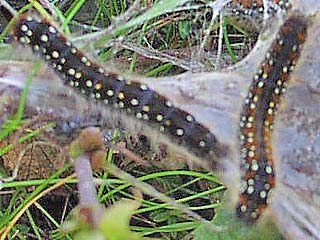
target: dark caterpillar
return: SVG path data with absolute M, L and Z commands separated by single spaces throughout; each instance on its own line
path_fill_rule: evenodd
M 18 20 L 16 25 L 13 30 L 13 34 L 17 40 L 21 43 L 32 47 L 33 52 L 40 54 L 62 79 L 64 83 L 75 90 L 76 92 L 105 104 L 105 106 L 129 116 L 134 116 L 137 120 L 145 123 L 169 137 L 175 144 L 185 146 L 189 151 L 199 158 L 207 160 L 212 163 L 220 153 L 216 137 L 204 126 L 198 122 L 192 115 L 174 106 L 174 104 L 148 87 L 147 85 L 125 79 L 121 76 L 115 73 L 105 71 L 102 67 L 88 59 L 85 55 L 71 44 L 62 33 L 46 19 L 23 14 Z
M 279 9 L 281 9 L 285 10 L 289 8 L 290 8 L 290 1 L 288 0 L 268 0 L 265 2 L 269 5 L 268 6 L 264 6 L 264 1 L 262 0 L 233 0 L 230 5 L 231 8 L 234 13 L 238 14 L 242 13 L 246 15 L 259 15 L 259 14 L 264 12 L 265 7 L 267 8 L 269 13 L 271 13 L 275 12 Z
M 307 20 L 301 16 L 294 15 L 288 18 L 282 26 L 275 41 L 272 45 L 254 78 L 245 102 L 240 118 L 241 169 L 242 173 L 242 177 L 240 201 L 237 207 L 237 214 L 239 218 L 247 222 L 255 222 L 259 217 L 267 206 L 268 198 L 270 190 L 275 186 L 275 176 L 272 149 L 272 133 L 276 110 L 280 104 L 281 96 L 286 90 L 286 86 L 294 67 L 299 58 L 302 46 L 306 38 L 307 30 Z

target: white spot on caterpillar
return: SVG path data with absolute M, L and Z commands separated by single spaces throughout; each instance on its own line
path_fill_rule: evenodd
M 260 194 L 259 194 L 261 199 L 262 199 L 266 198 L 267 194 L 266 191 L 261 191 Z
M 201 140 L 199 143 L 199 147 L 205 147 L 206 145 L 205 141 Z
M 57 32 L 55 28 L 53 26 L 49 26 L 48 30 L 49 28 L 49 32 L 53 33 L 54 34 Z
M 266 166 L 265 170 L 267 174 L 272 174 L 273 171 L 271 166 Z
M 21 24 L 20 30 L 24 32 L 27 32 L 29 29 L 27 25 L 23 24 L 22 26 Z
M 107 89 L 107 94 L 110 98 L 111 97 L 114 95 L 114 91 L 110 89 L 108 91 Z
M 248 195 L 249 194 L 252 194 L 254 191 L 254 187 L 253 186 L 249 186 L 247 190 Z
M 159 123 L 160 122 L 163 120 L 163 115 L 162 114 L 158 114 L 156 117 L 156 119 Z
M 82 75 L 82 73 L 81 72 L 77 72 L 75 75 L 76 80 L 77 79 L 80 79 Z
M 133 100 L 132 98 L 130 102 L 132 106 L 136 106 L 139 105 L 139 101 L 135 98 L 133 98 Z
M 83 63 L 87 63 L 88 59 L 84 56 L 81 57 L 81 62 Z
M 140 89 L 144 91 L 148 90 L 148 86 L 144 84 L 141 84 L 140 87 Z
M 255 155 L 254 151 L 249 151 L 248 156 L 251 158 L 253 158 Z
M 252 162 L 251 169 L 253 171 L 257 171 L 259 168 L 259 166 L 256 161 L 254 162 Z
M 48 42 L 49 39 L 47 35 L 43 34 L 42 34 L 40 38 L 41 41 L 44 42 Z
M 142 117 L 142 112 L 141 114 L 140 112 L 136 114 L 136 117 L 139 119 L 143 118 Z
M 257 106 L 253 103 L 250 104 L 250 109 L 255 109 L 256 107 Z
M 26 37 L 20 37 L 19 41 L 22 43 L 26 43 Z
M 254 185 L 254 181 L 255 183 L 254 179 L 251 178 L 247 180 L 249 186 L 250 184 L 250 186 Z
M 186 118 L 187 121 L 190 122 L 194 121 L 194 120 L 193 116 L 189 115 L 187 115 Z
M 150 111 L 150 107 L 148 105 L 144 105 L 142 108 L 143 111 L 145 112 L 149 112 Z
M 117 78 L 118 81 L 124 81 L 124 77 L 120 75 L 118 75 Z
M 52 57 L 56 59 L 59 58 L 59 54 L 58 51 L 53 51 L 52 53 Z
M 256 212 L 252 212 L 251 215 L 252 218 L 256 219 L 258 216 Z
M 264 84 L 261 80 L 258 84 L 258 87 L 261 88 L 265 85 Z
M 60 59 L 60 63 L 62 64 L 66 63 L 66 57 L 65 59 L 64 57 Z
M 143 119 L 145 120 L 149 120 L 149 118 L 148 114 L 143 114 Z
M 246 212 L 247 210 L 247 206 L 243 205 L 242 204 L 240 208 L 241 212 Z
M 26 33 L 27 36 L 31 37 L 33 34 L 34 33 L 30 30 L 29 29 Z
M 121 101 L 118 103 L 119 107 L 120 108 L 124 108 L 124 102 Z
M 171 103 L 168 99 L 166 102 L 166 106 L 169 107 L 173 107 L 172 101 Z
M 75 71 L 76 73 L 75 69 L 71 68 L 68 70 L 68 74 L 72 76 L 75 75 Z
M 101 94 L 97 92 L 95 95 L 96 100 L 97 99 L 100 99 L 101 98 Z
M 86 86 L 90 88 L 93 86 L 93 82 L 91 80 L 87 80 L 86 82 Z
M 184 134 L 184 130 L 180 128 L 179 127 L 176 131 L 177 136 L 183 136 Z

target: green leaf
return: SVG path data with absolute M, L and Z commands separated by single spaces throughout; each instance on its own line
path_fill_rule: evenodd
M 125 240 L 129 239 L 132 240 L 136 240 L 143 239 L 141 235 L 137 233 L 131 231 L 129 227 L 130 220 L 134 212 L 140 205 L 140 203 L 133 200 L 125 199 L 116 203 L 108 208 L 107 209 L 101 221 L 100 226 L 101 231 L 105 234 L 102 234 L 109 240 Z
M 260 219 L 257 224 L 248 224 L 239 220 L 235 215 L 235 209 L 232 207 L 230 208 L 227 203 L 229 199 L 227 195 L 224 200 L 225 203 L 223 207 L 220 208 L 216 216 L 213 221 L 216 226 L 220 226 L 225 229 L 220 232 L 213 232 L 208 226 L 204 225 L 200 227 L 194 232 L 195 236 L 194 240 L 282 240 L 283 238 L 279 230 L 275 224 L 268 216 L 264 216 L 263 219 Z
M 183 40 L 186 40 L 187 38 L 190 34 L 191 25 L 190 21 L 179 21 L 178 26 L 178 28 L 180 36 Z

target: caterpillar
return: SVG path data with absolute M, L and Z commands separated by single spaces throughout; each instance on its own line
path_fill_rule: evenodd
M 139 121 L 148 125 L 171 139 L 175 145 L 186 147 L 188 151 L 200 159 L 207 160 L 211 165 L 221 153 L 218 141 L 208 128 L 198 122 L 193 115 L 174 106 L 172 102 L 151 89 L 147 85 L 134 81 L 129 80 L 118 74 L 113 72 L 107 71 L 98 64 L 92 61 L 78 49 L 47 19 L 28 14 L 20 15 L 13 29 L 12 33 L 16 40 L 22 44 L 30 46 L 35 54 L 40 55 L 57 74 L 65 84 L 79 94 L 88 99 L 92 99 L 103 104 L 114 111 L 121 113 L 125 117 L 130 116 Z
M 267 206 L 270 191 L 275 185 L 275 178 L 274 161 L 272 153 L 272 134 L 275 115 L 281 100 L 281 95 L 286 92 L 286 87 L 290 78 L 290 74 L 299 58 L 301 50 L 307 34 L 307 20 L 303 17 L 299 15 L 293 15 L 286 20 L 280 29 L 276 39 L 271 46 L 260 68 L 254 76 L 246 98 L 240 118 L 240 142 L 241 170 L 242 174 L 240 199 L 236 208 L 237 216 L 244 221 L 252 223 L 257 221 L 257 220 Z
M 266 1 L 268 5 L 268 6 L 264 6 L 264 1 L 262 0 L 233 0 L 230 5 L 232 9 L 232 11 L 238 14 L 242 13 L 246 15 L 256 15 L 260 13 L 263 13 L 265 8 L 266 7 L 268 8 L 268 12 L 274 12 L 278 10 L 276 9 L 282 9 L 287 10 L 290 6 L 289 0 L 270 0 Z

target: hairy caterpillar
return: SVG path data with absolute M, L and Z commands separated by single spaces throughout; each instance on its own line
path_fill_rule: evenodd
M 238 14 L 242 13 L 246 15 L 256 15 L 264 12 L 264 9 L 267 8 L 269 12 L 273 12 L 279 10 L 277 9 L 282 9 L 287 10 L 290 6 L 290 1 L 288 0 L 271 0 L 265 1 L 268 5 L 269 6 L 264 6 L 264 1 L 262 0 L 233 0 L 231 4 L 232 11 Z
M 241 150 L 242 187 L 240 197 L 240 201 L 237 207 L 237 214 L 239 218 L 249 222 L 255 222 L 259 217 L 267 205 L 269 192 L 275 185 L 274 162 L 272 148 L 272 133 L 276 110 L 280 104 L 281 96 L 286 90 L 286 86 L 292 71 L 300 55 L 302 45 L 306 39 L 307 29 L 307 21 L 303 17 L 294 15 L 286 20 L 280 29 L 277 37 L 267 54 L 259 69 L 255 75 L 246 98 L 244 107 L 240 117 L 240 140 Z
M 34 53 L 40 54 L 44 59 L 55 71 L 60 77 L 64 83 L 73 89 L 77 93 L 100 102 L 112 110 L 123 115 L 133 117 L 138 121 L 145 123 L 166 136 L 176 145 L 186 147 L 192 154 L 201 159 L 207 160 L 211 165 L 221 153 L 217 139 L 205 126 L 196 121 L 195 117 L 187 112 L 176 107 L 167 99 L 151 89 L 146 85 L 141 83 L 125 79 L 122 76 L 115 73 L 106 71 L 100 66 L 93 62 L 75 47 L 67 39 L 62 33 L 46 19 L 28 14 L 23 14 L 18 20 L 16 25 L 13 30 L 13 34 L 18 41 L 22 44 L 31 46 Z
M 319 233 L 319 214 L 317 210 L 319 209 L 319 191 L 318 184 L 319 180 L 318 151 L 318 135 L 308 135 L 308 133 L 300 132 L 302 127 L 298 127 L 298 133 L 292 133 L 290 129 L 297 129 L 297 122 L 296 112 L 287 106 L 288 100 L 293 100 L 291 104 L 299 109 L 303 109 L 305 120 L 298 121 L 304 128 L 313 132 L 319 132 L 318 124 L 310 126 L 310 122 L 319 123 L 317 114 L 319 98 L 309 91 L 300 91 L 301 86 L 308 87 L 306 80 L 313 83 L 317 82 L 319 57 L 318 44 L 319 30 L 319 13 L 316 18 L 312 21 L 314 26 L 308 30 L 308 39 L 303 49 L 303 53 L 296 69 L 290 76 L 290 80 L 295 82 L 294 86 L 285 97 L 287 98 L 285 111 L 276 117 L 275 121 L 276 125 L 280 124 L 280 128 L 276 126 L 277 131 L 274 131 L 273 135 L 278 135 L 280 131 L 282 138 L 275 138 L 273 144 L 273 151 L 279 151 L 275 153 L 276 167 L 276 188 L 272 190 L 273 192 L 272 202 L 267 207 L 276 218 L 276 224 L 281 227 L 288 238 L 297 239 L 318 239 Z M 254 75 L 246 70 L 241 70 L 241 74 L 237 71 L 233 72 L 224 79 L 220 75 L 211 74 L 208 80 L 213 82 L 212 86 L 216 86 L 220 81 L 231 82 L 239 76 L 242 83 L 252 79 L 248 75 Z M 261 51 L 250 57 L 250 62 L 257 62 L 256 58 L 260 55 L 267 55 Z M 280 151 L 286 151 L 291 153 L 286 155 L 286 162 L 282 159 L 283 155 L 278 153 Z M 241 102 L 241 97 L 232 96 L 236 103 Z M 19 63 L 26 68 L 30 68 L 31 64 Z M 212 96 L 216 96 L 215 91 L 208 87 Z M 310 99 L 314 102 L 310 111 Z M 42 78 L 38 78 L 38 84 L 41 85 Z M 235 130 L 236 128 L 230 123 L 229 127 Z M 18 77 L 11 82 L 18 83 Z M 296 85 L 298 80 L 301 80 L 298 88 Z M 309 136 L 306 145 L 305 141 L 306 135 Z M 57 77 L 50 73 L 56 82 Z M 312 7 L 316 9 L 314 6 L 316 2 L 312 2 Z M 295 96 L 290 94 L 296 90 Z M 286 142 L 288 135 L 291 140 Z M 188 88 L 182 89 L 188 92 Z M 271 238 L 267 234 L 266 239 Z M 198 94 L 196 99 L 199 103 Z M 238 180 L 232 178 L 233 182 Z M 256 64 L 253 69 L 257 69 Z M 192 78 L 197 78 L 193 74 Z M 22 78 L 20 82 L 26 80 Z M 235 89 L 239 89 L 238 84 Z M 279 117 L 283 117 L 280 122 Z M 287 129 L 283 134 L 283 129 Z M 315 136 L 317 141 L 313 141 Z M 46 84 L 42 87 L 47 88 Z M 167 84 L 164 88 L 168 89 Z M 309 160 L 312 156 L 313 161 Z M 190 75 L 184 78 L 190 78 Z M 46 90 L 50 92 L 51 88 Z M 216 123 L 219 120 L 214 119 Z

